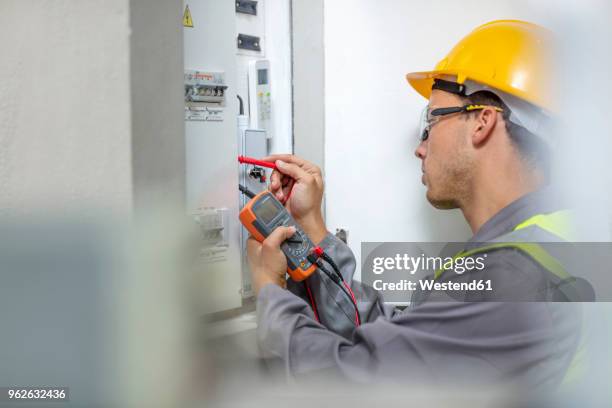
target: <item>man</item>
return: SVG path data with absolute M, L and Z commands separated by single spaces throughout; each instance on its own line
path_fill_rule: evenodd
M 350 319 L 350 303 L 340 290 L 334 291 L 326 276 L 318 272 L 306 280 L 315 297 L 310 300 L 301 285 L 288 281 L 289 290 L 283 289 L 287 261 L 278 246 L 295 232 L 290 228 L 278 228 L 261 244 L 250 238 L 248 252 L 254 286 L 258 296 L 259 338 L 263 351 L 283 359 L 289 372 L 296 376 L 325 371 L 358 381 L 417 379 L 426 383 L 514 383 L 532 386 L 556 386 L 562 382 L 573 362 L 579 339 L 575 310 L 547 300 L 570 300 L 554 289 L 568 278 L 550 264 L 553 255 L 525 242 L 559 241 L 567 238 L 567 214 L 544 188 L 548 177 L 546 122 L 551 110 L 550 97 L 546 84 L 552 79 L 544 56 L 549 35 L 543 28 L 521 21 L 495 21 L 479 27 L 462 40 L 433 71 L 407 74 L 408 82 L 430 101 L 422 124 L 421 142 L 415 153 L 422 163 L 422 182 L 427 188 L 427 199 L 435 208 L 460 208 L 474 235 L 460 256 L 487 255 L 486 269 L 465 274 L 470 279 L 491 278 L 498 289 L 492 299 L 481 293 L 478 297 L 448 298 L 445 293 L 429 293 L 405 311 L 391 309 L 370 289 L 356 284 L 363 324 L 357 327 Z M 291 189 L 287 208 L 313 241 L 335 260 L 349 284 L 356 264 L 349 247 L 327 232 L 320 209 L 324 183 L 319 169 L 311 163 L 288 154 L 268 157 L 279 166 L 271 180 L 271 190 L 282 202 Z M 447 269 L 435 277 L 442 282 L 454 274 Z M 540 301 L 529 304 L 515 300 Z

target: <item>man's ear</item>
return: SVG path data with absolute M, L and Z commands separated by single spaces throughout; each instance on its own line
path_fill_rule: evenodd
M 493 132 L 498 121 L 498 117 L 497 112 L 494 108 L 490 107 L 486 107 L 478 112 L 473 130 L 472 138 L 472 142 L 474 146 L 479 146 L 486 142 Z

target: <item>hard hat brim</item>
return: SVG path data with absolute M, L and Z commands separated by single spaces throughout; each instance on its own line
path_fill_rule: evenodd
M 468 79 L 515 96 L 538 106 L 548 106 L 548 101 L 536 100 L 530 95 L 516 88 L 499 83 L 492 84 L 490 78 L 486 78 L 476 73 L 464 71 L 459 72 L 456 70 L 434 70 L 430 71 L 414 72 L 406 74 L 406 79 L 411 86 L 421 95 L 427 99 L 429 99 L 431 95 L 434 79 L 440 79 L 453 80 L 462 85 Z

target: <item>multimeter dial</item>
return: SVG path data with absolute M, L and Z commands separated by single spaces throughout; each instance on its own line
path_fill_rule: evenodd
M 309 248 L 309 239 L 301 229 L 297 228 L 295 234 L 291 237 L 285 243 L 288 249 L 291 253 L 297 257 L 304 257 L 308 255 L 306 252 Z M 294 222 L 288 217 L 280 221 L 278 225 L 289 226 L 296 226 Z
M 305 256 L 308 255 L 306 252 L 308 248 L 307 241 L 306 243 L 305 238 L 296 232 L 296 234 L 289 239 L 294 240 L 298 240 L 302 241 L 298 243 L 296 242 L 286 242 L 287 248 L 291 253 L 297 257 Z

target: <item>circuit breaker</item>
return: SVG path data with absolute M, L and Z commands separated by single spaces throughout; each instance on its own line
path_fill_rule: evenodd
M 185 120 L 215 121 L 222 121 L 223 117 L 222 113 L 226 105 L 226 92 L 227 86 L 225 80 L 225 74 L 222 72 L 206 72 L 194 70 L 186 70 L 184 75 L 185 97 Z

